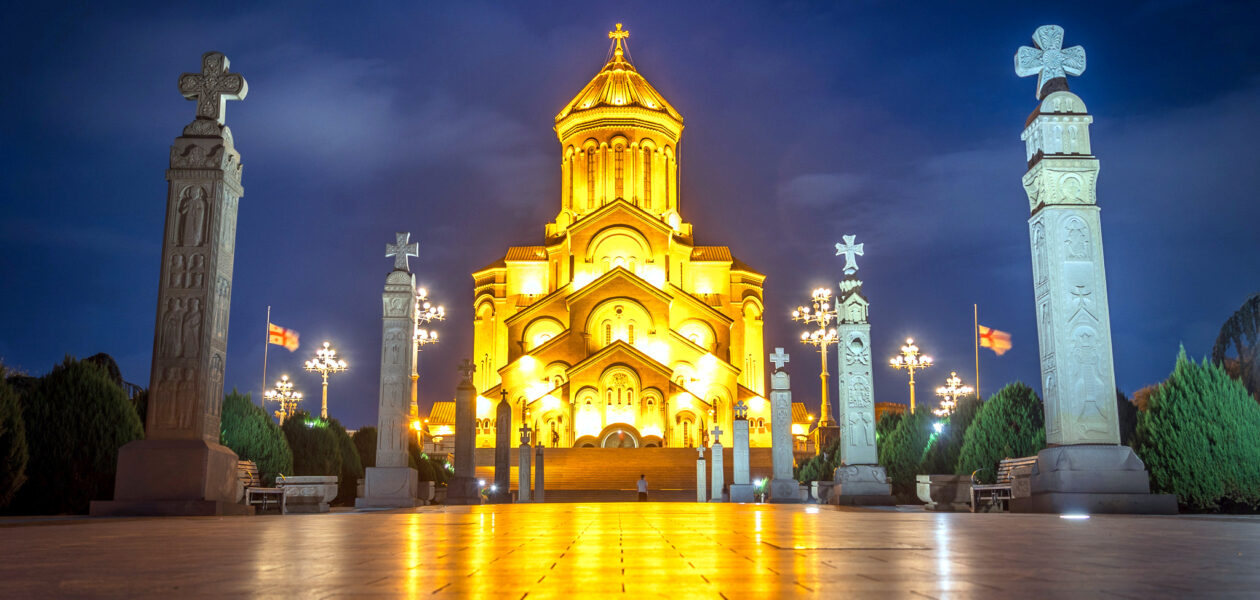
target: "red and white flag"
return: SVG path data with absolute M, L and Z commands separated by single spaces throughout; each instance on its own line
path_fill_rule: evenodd
M 269 324 L 269 343 L 276 345 L 283 346 L 291 352 L 296 351 L 299 346 L 299 333 L 293 330 L 284 328 L 274 324 Z
M 1012 347 L 1011 336 L 1009 333 L 994 329 L 984 326 L 978 325 L 978 334 L 981 347 L 991 348 L 997 355 L 1001 356 Z

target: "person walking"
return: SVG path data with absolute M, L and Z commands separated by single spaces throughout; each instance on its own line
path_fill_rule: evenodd
M 642 473 L 637 483 L 638 499 L 639 502 L 643 502 L 647 501 L 648 485 L 644 475 Z

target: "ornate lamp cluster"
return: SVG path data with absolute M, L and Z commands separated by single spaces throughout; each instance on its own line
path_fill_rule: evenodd
M 345 360 L 336 358 L 336 350 L 331 347 L 330 342 L 325 341 L 322 348 L 318 349 L 316 353 L 316 358 L 305 362 L 305 370 L 309 372 L 319 372 L 322 377 L 322 389 L 321 418 L 328 419 L 327 400 L 328 375 L 345 371 L 348 366 Z
M 919 347 L 915 345 L 912 338 L 907 338 L 906 344 L 901 347 L 901 354 L 890 359 L 889 364 L 896 369 L 904 369 L 908 371 L 909 375 L 910 399 L 910 412 L 913 413 L 915 409 L 915 382 L 914 375 L 915 371 L 930 367 L 933 363 L 932 357 L 920 354 Z
M 286 419 L 290 417 L 296 412 L 297 404 L 303 397 L 302 393 L 293 390 L 293 384 L 286 373 L 276 383 L 273 389 L 266 392 L 263 397 L 269 401 L 279 402 L 279 407 L 274 414 L 282 425 Z
M 417 351 L 421 350 L 423 346 L 438 342 L 438 332 L 427 328 L 422 328 L 421 324 L 427 324 L 433 321 L 444 321 L 445 312 L 443 306 L 435 306 L 429 301 L 427 290 L 423 288 L 417 288 L 415 319 L 416 326 L 414 334 L 414 339 Z
M 970 386 L 965 385 L 955 372 L 951 372 L 951 376 L 946 379 L 946 385 L 937 388 L 936 394 L 942 397 L 939 407 L 931 411 L 936 415 L 940 417 L 947 417 L 955 410 L 959 396 L 972 393 L 975 390 Z
M 792 314 L 792 319 L 812 327 L 801 333 L 801 342 L 817 347 L 821 357 L 821 410 L 819 426 L 824 427 L 835 425 L 831 415 L 828 393 L 827 347 L 838 342 L 837 330 L 831 325 L 837 321 L 837 312 L 832 302 L 832 291 L 826 287 L 813 290 L 810 304 L 798 307 Z

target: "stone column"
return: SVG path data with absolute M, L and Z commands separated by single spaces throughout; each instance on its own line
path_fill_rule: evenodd
M 711 499 L 715 502 L 723 502 L 724 472 L 724 448 L 719 440 L 722 433 L 720 427 L 715 426 L 713 432 L 713 439 L 715 440 L 711 447 L 712 463 L 712 474 Z
M 238 202 L 243 193 L 241 159 L 224 119 L 226 100 L 245 99 L 248 89 L 243 76 L 229 72 L 229 61 L 222 53 L 204 53 L 201 72 L 180 75 L 178 86 L 183 97 L 197 101 L 196 117 L 171 146 L 168 187 L 146 433 L 146 439 L 129 443 L 120 448 L 113 500 L 92 502 L 92 515 L 211 515 L 253 512 L 251 508 L 236 503 L 238 455 L 218 443 L 233 270 Z
M 505 396 L 496 409 L 495 481 L 495 490 L 491 497 L 498 503 L 505 503 L 510 502 L 510 449 L 511 409 Z
M 518 469 L 518 502 L 531 502 L 531 486 L 530 475 L 531 461 L 530 430 L 527 425 L 523 425 L 520 429 L 521 436 L 520 439 Z
M 869 304 L 862 293 L 862 282 L 856 275 L 858 268 L 854 257 L 864 253 L 864 244 L 854 244 L 856 236 L 845 235 L 843 244 L 836 244 L 837 255 L 845 255 L 844 278 L 840 283 L 837 299 L 837 389 L 837 400 L 842 430 L 841 460 L 833 475 L 834 484 L 829 501 L 836 504 L 895 505 L 885 470 L 878 462 L 870 342 Z
M 410 466 L 408 445 L 412 430 L 410 426 L 411 376 L 415 357 L 413 335 L 415 327 L 415 277 L 410 271 L 407 259 L 418 254 L 418 243 L 409 243 L 410 233 L 396 233 L 396 243 L 386 247 L 386 256 L 395 258 L 394 270 L 388 274 L 382 296 L 382 340 L 376 465 L 365 469 L 364 497 L 356 499 L 356 508 L 389 508 L 418 506 L 423 503 L 418 498 L 418 473 Z
M 755 502 L 754 487 L 750 481 L 749 446 L 749 430 L 746 415 L 747 409 L 742 400 L 735 406 L 735 417 L 733 423 L 733 482 L 729 487 L 731 502 Z
M 1093 120 L 1081 99 L 1068 90 L 1066 75 L 1080 75 L 1085 69 L 1085 51 L 1079 46 L 1062 49 L 1063 29 L 1052 24 L 1038 28 L 1033 37 L 1038 48 L 1021 47 L 1014 58 L 1018 75 L 1039 75 L 1037 97 L 1041 102 L 1027 120 L 1021 138 L 1026 144 L 1027 173 L 1022 177 L 1030 208 L 1029 226 L 1047 441 L 1049 448 L 1040 452 L 1030 479 L 1032 496 L 1011 501 L 1012 509 L 1023 512 L 1066 512 L 1176 513 L 1175 497 L 1149 494 L 1149 477 L 1142 462 L 1130 447 L 1119 445 L 1110 324 L 1096 183 L 1100 164 L 1090 149 L 1089 126 Z
M 789 356 L 780 348 L 776 348 L 774 354 L 769 356 L 775 370 L 771 376 L 771 390 L 770 394 L 773 474 L 770 484 L 770 501 L 776 503 L 795 503 L 800 501 L 799 484 L 793 477 L 793 440 L 791 432 L 791 396 L 789 375 L 783 368 L 789 360 Z
M 447 504 L 455 505 L 481 504 L 479 487 L 475 478 L 475 406 L 477 393 L 472 381 L 472 376 L 476 369 L 470 360 L 465 359 L 460 367 L 463 377 L 456 390 L 455 399 L 455 466 L 453 478 L 448 484 Z
M 534 486 L 533 501 L 541 503 L 545 501 L 544 450 L 543 445 L 539 444 L 535 450 L 534 477 Z
M 706 462 L 704 457 L 705 449 L 703 446 L 697 446 L 698 453 L 697 466 L 697 502 L 706 502 L 708 498 L 706 490 L 706 483 L 707 477 Z

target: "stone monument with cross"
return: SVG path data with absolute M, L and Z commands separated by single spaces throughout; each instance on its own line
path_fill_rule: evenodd
M 862 281 L 857 277 L 858 267 L 855 256 L 864 256 L 864 244 L 856 242 L 856 235 L 842 235 L 843 243 L 836 243 L 836 256 L 845 256 L 844 279 L 840 281 L 837 298 L 837 400 L 841 429 L 840 463 L 833 475 L 834 484 L 830 498 L 831 502 L 843 504 L 895 504 L 885 469 L 878 464 L 870 341 L 869 304 L 862 292 Z
M 226 101 L 245 99 L 249 88 L 242 75 L 230 72 L 228 58 L 217 51 L 203 54 L 200 73 L 183 73 L 178 80 L 179 93 L 196 103 L 196 115 L 171 146 L 166 209 L 145 439 L 130 443 L 120 448 L 113 501 L 92 502 L 93 515 L 211 515 L 253 511 L 237 503 L 236 454 L 219 443 L 230 300 L 232 289 L 238 201 L 243 196 L 241 159 L 229 128 L 224 123 Z
M 410 233 L 398 232 L 394 244 L 387 244 L 385 256 L 394 258 L 393 270 L 387 275 L 382 298 L 383 309 L 381 363 L 378 405 L 378 431 L 376 464 L 365 469 L 364 497 L 356 499 L 356 507 L 367 508 L 410 507 L 418 505 L 418 473 L 410 467 L 408 445 L 412 429 L 410 421 L 411 375 L 414 357 L 412 337 L 415 327 L 415 278 L 409 267 L 408 259 L 418 255 L 418 244 L 409 242 Z
M 1015 56 L 1015 71 L 1020 77 L 1038 75 L 1036 97 L 1040 102 L 1026 122 L 1021 138 L 1025 142 L 1027 169 L 1022 181 L 1029 201 L 1029 226 L 1047 441 L 1049 447 L 1039 453 L 1030 479 L 1031 497 L 1012 499 L 1012 510 L 1035 512 L 1119 512 L 1164 513 L 1177 512 L 1173 496 L 1149 494 L 1149 477 L 1142 462 L 1130 447 L 1120 445 L 1114 376 L 1111 332 L 1096 187 L 1099 164 L 1091 149 L 1089 127 L 1093 119 L 1080 98 L 1068 90 L 1067 75 L 1080 76 L 1086 69 L 1086 55 L 1082 46 L 1063 48 L 1064 30 L 1055 24 L 1039 27 L 1033 34 L 1034 47 L 1020 47 Z
M 781 347 L 768 357 L 775 368 L 770 378 L 771 432 L 773 473 L 770 483 L 770 501 L 776 503 L 795 503 L 800 501 L 799 483 L 793 478 L 793 440 L 791 429 L 792 402 L 789 376 L 784 367 L 789 361 L 789 356 Z
M 451 479 L 448 483 L 447 504 L 458 505 L 481 504 L 480 487 L 475 476 L 475 410 L 477 391 L 473 383 L 473 376 L 477 369 L 471 360 L 465 358 L 458 368 L 461 378 L 455 392 L 455 425 L 454 472 Z
M 733 444 L 732 451 L 733 480 L 729 488 L 731 502 L 755 502 L 755 488 L 750 481 L 749 440 L 749 424 L 747 418 L 748 407 L 744 401 L 740 400 L 735 404 L 734 419 L 732 425 Z
M 706 502 L 708 498 L 706 487 L 707 478 L 708 474 L 706 469 L 705 448 L 703 445 L 698 445 L 696 449 L 698 454 L 696 465 L 697 502 Z
M 531 435 L 531 430 L 528 424 L 523 424 L 518 430 L 520 434 L 519 442 L 518 475 L 518 502 L 531 502 L 531 482 L 530 478 L 531 464 L 531 447 L 530 443 Z
M 511 441 L 512 410 L 507 398 L 507 389 L 501 389 L 501 399 L 496 408 L 495 431 L 496 435 L 495 454 L 495 485 L 490 497 L 495 503 L 503 503 L 510 502 L 510 463 Z
M 716 502 L 721 502 L 725 500 L 723 496 L 723 489 L 725 485 L 724 474 L 724 446 L 720 443 L 721 435 L 724 433 L 719 426 L 715 424 L 712 433 L 713 442 L 710 448 L 711 458 L 712 485 L 711 488 L 711 501 Z

